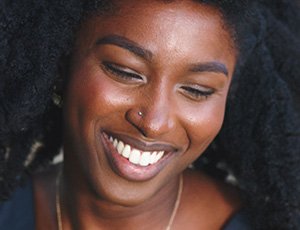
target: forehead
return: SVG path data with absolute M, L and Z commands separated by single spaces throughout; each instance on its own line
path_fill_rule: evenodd
M 156 30 L 165 28 L 169 26 L 175 27 L 179 22 L 182 26 L 184 22 L 187 27 L 197 26 L 204 27 L 208 30 L 216 25 L 225 28 L 225 23 L 223 23 L 222 16 L 218 9 L 208 5 L 194 1 L 186 0 L 177 1 L 175 0 L 170 1 L 166 0 L 112 0 L 108 11 L 106 7 L 104 10 L 99 9 L 101 17 L 98 15 L 98 20 L 106 23 L 110 21 L 110 23 L 116 26 L 115 21 L 123 20 L 122 24 L 132 25 L 132 31 L 139 27 L 147 26 L 151 25 L 156 26 Z M 207 19 L 199 23 L 199 18 L 203 19 Z M 90 17 L 90 21 L 97 18 L 97 17 Z
M 80 31 L 79 36 L 86 46 L 92 47 L 94 42 L 102 36 L 116 34 L 130 39 L 140 44 L 150 50 L 154 53 L 167 54 L 172 51 L 172 59 L 176 53 L 182 57 L 183 55 L 198 56 L 200 52 L 204 61 L 206 58 L 221 59 L 229 53 L 235 53 L 234 45 L 229 32 L 226 27 L 219 10 L 210 6 L 187 0 L 185 1 L 167 1 L 139 0 L 114 0 L 113 12 L 109 12 L 104 14 L 93 16 L 87 19 L 83 24 Z M 165 59 L 171 57 L 166 55 Z

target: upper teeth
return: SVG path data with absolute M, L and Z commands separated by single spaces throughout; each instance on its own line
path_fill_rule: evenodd
M 128 159 L 131 163 L 142 166 L 148 166 L 149 164 L 153 164 L 157 162 L 163 157 L 164 153 L 164 151 L 144 151 L 136 149 L 125 143 L 114 138 L 110 137 L 110 141 L 117 150 L 118 153 L 122 156 Z

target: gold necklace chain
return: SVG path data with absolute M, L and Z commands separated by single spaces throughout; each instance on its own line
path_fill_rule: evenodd
M 55 199 L 56 205 L 56 210 L 57 220 L 58 230 L 63 230 L 62 222 L 62 218 L 61 203 L 60 190 L 60 186 L 61 170 L 58 174 L 56 181 L 56 201 Z M 180 177 L 178 190 L 176 200 L 173 208 L 172 213 L 167 226 L 165 230 L 171 230 L 171 227 L 173 223 L 181 200 L 181 196 L 183 188 L 183 176 L 181 173 Z
M 57 176 L 56 181 L 56 195 L 55 200 L 56 208 L 56 212 L 57 220 L 58 230 L 63 230 L 62 221 L 61 207 L 60 202 L 61 202 L 60 191 L 60 180 L 62 172 L 62 170 L 60 170 Z
M 181 199 L 182 192 L 183 188 L 183 176 L 184 175 L 180 174 L 179 185 L 176 199 L 175 203 L 171 216 L 169 220 L 169 222 L 166 228 L 166 230 L 171 230 L 171 227 L 175 218 Z

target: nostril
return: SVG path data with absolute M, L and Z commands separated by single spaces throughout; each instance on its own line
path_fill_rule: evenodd
M 143 132 L 142 126 L 143 120 L 142 120 L 144 116 L 144 112 L 140 109 L 134 109 L 132 108 L 127 111 L 125 115 L 126 120 L 138 130 L 142 135 L 146 136 L 144 130 Z
M 169 106 L 164 105 L 161 103 L 156 103 L 156 106 L 143 107 L 139 106 L 129 109 L 126 113 L 126 118 L 128 122 L 132 125 L 144 136 L 150 138 L 156 138 L 174 129 L 175 121 Z

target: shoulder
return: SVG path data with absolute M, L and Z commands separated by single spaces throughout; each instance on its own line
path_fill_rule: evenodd
M 188 170 L 184 172 L 184 186 L 181 209 L 180 212 L 180 218 L 182 222 L 182 227 L 187 225 L 183 223 L 190 223 L 191 226 L 187 227 L 187 229 L 222 229 L 241 207 L 241 203 L 238 189 L 223 182 L 215 180 L 204 173 L 200 171 L 192 170 Z
M 27 230 L 34 229 L 34 211 L 33 198 L 32 181 L 29 179 L 25 186 L 19 187 L 17 188 L 10 198 L 10 199 L 0 204 L 0 226 L 6 229 L 15 230 L 23 229 Z
M 243 210 L 242 210 L 238 212 L 225 224 L 225 225 L 223 230 L 251 230 L 253 229 L 250 224 L 248 219 L 247 218 L 247 217 Z

